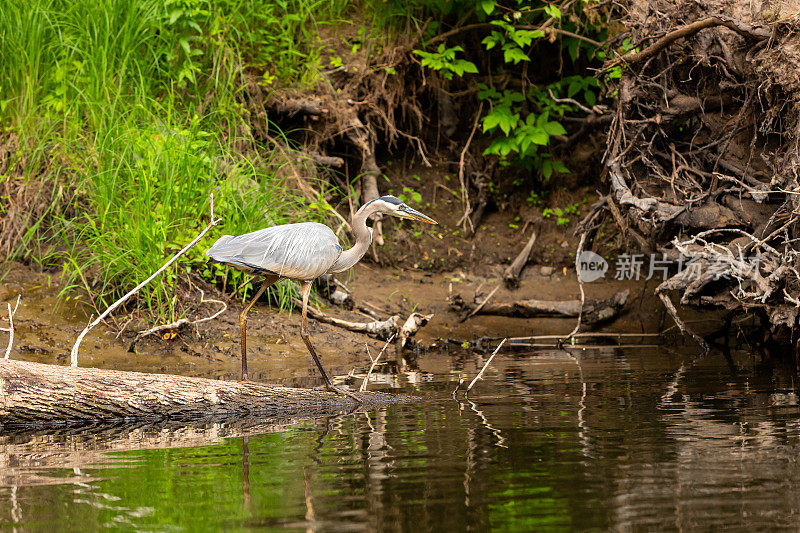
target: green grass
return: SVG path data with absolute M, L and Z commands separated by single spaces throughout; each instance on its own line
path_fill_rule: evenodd
M 249 134 L 249 112 L 241 95 L 247 72 L 264 72 L 261 84 L 305 86 L 315 84 L 319 52 L 314 14 L 329 18 L 341 15 L 347 3 L 340 0 L 5 0 L 0 11 L 0 140 L 15 139 L 18 147 L 0 181 L 13 180 L 18 189 L 39 187 L 43 214 L 31 223 L 12 258 L 65 266 L 66 295 L 86 295 L 100 310 L 154 271 L 207 224 L 209 193 L 215 192 L 217 214 L 225 221 L 159 281 L 138 294 L 138 304 L 155 320 L 176 318 L 176 281 L 192 271 L 235 290 L 245 281 L 243 274 L 222 266 L 205 264 L 204 250 L 222 233 L 234 234 L 307 216 L 306 208 L 276 176 L 276 164 Z M 0 197 L 0 215 L 7 216 L 14 199 Z M 276 297 L 287 299 L 284 288 Z

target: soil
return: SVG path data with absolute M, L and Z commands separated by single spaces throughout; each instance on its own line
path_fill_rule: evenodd
M 526 200 L 529 189 L 512 190 L 501 199 L 491 203 L 474 236 L 467 238 L 458 223 L 463 214 L 457 175 L 440 166 L 427 167 L 420 165 L 405 169 L 388 165 L 386 173 L 392 185 L 383 192 L 401 197 L 411 205 L 436 219 L 440 224 L 423 228 L 390 218 L 384 218 L 385 245 L 377 253 L 378 260 L 389 265 L 443 272 L 461 269 L 476 275 L 489 277 L 502 276 L 503 271 L 522 249 L 536 227 L 538 236 L 531 257 L 531 263 L 559 268 L 573 266 L 578 240 L 573 230 L 597 198 L 597 194 L 589 187 L 576 188 L 570 191 L 563 188 L 554 190 L 538 205 L 532 205 Z M 543 217 L 544 210 L 558 208 L 571 211 L 559 225 L 558 216 Z

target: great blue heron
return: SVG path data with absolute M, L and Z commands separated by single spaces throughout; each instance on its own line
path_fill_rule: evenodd
M 367 226 L 366 221 L 371 214 L 380 213 L 437 225 L 434 220 L 410 207 L 394 196 L 382 196 L 363 205 L 353 216 L 351 228 L 356 240 L 349 250 L 343 251 L 335 234 L 329 227 L 315 222 L 289 224 L 270 227 L 239 236 L 224 235 L 205 253 L 213 259 L 243 271 L 264 276 L 264 281 L 250 303 L 241 312 L 239 321 L 240 327 L 242 363 L 242 379 L 247 381 L 246 336 L 247 313 L 267 288 L 282 278 L 296 280 L 301 284 L 302 306 L 300 333 L 329 390 L 358 399 L 352 394 L 333 385 L 312 345 L 306 328 L 308 300 L 313 281 L 323 274 L 343 272 L 356 264 L 367 251 L 372 241 L 372 229 Z

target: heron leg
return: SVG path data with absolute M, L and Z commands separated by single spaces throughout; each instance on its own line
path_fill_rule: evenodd
M 278 276 L 265 276 L 265 278 L 256 294 L 252 299 L 249 305 L 244 308 L 239 317 L 241 346 L 242 370 L 242 381 L 248 381 L 247 372 L 246 345 L 246 334 L 247 314 L 252 307 L 268 287 L 274 284 L 279 278 Z
M 311 356 L 325 381 L 327 389 L 333 392 L 347 396 L 353 399 L 359 404 L 363 403 L 361 399 L 354 394 L 333 385 L 318 356 L 311 342 L 307 329 L 307 315 L 308 301 L 312 285 L 312 281 L 301 282 L 302 305 L 302 315 L 301 320 L 300 335 L 307 347 Z

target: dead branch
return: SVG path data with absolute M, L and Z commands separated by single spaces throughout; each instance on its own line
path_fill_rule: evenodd
M 383 321 L 377 320 L 372 322 L 366 323 L 348 321 L 331 316 L 310 306 L 308 308 L 308 316 L 318 321 L 346 329 L 350 331 L 375 335 L 379 338 L 383 339 L 387 339 L 396 332 L 400 318 L 400 315 L 394 315 Z M 294 298 L 294 303 L 298 308 L 302 308 L 302 301 L 298 298 Z
M 460 154 L 459 163 L 459 169 L 458 173 L 461 190 L 462 205 L 464 212 L 462 219 L 464 226 L 466 232 L 468 227 L 469 216 L 472 210 L 470 206 L 468 184 L 466 183 L 464 171 L 465 157 L 473 138 L 481 117 L 483 103 L 481 100 L 471 132 Z M 474 233 L 474 226 L 469 229 Z
M 200 303 L 216 303 L 222 306 L 218 311 L 209 316 L 194 320 L 190 320 L 186 318 L 181 318 L 171 323 L 157 326 L 141 332 L 136 336 L 129 346 L 128 352 L 133 352 L 138 341 L 147 336 L 165 331 L 176 330 L 185 325 L 195 325 L 212 320 L 228 310 L 228 304 L 220 300 L 204 298 L 204 291 L 201 290 L 201 298 Z
M 680 330 L 682 334 L 691 336 L 703 349 L 707 353 L 710 349 L 706 341 L 685 324 L 680 318 L 675 307 L 669 297 L 665 292 L 656 289 L 656 293 Z
M 373 359 L 369 351 L 369 346 L 365 343 L 367 354 L 371 360 L 371 364 L 369 369 L 359 389 L 359 392 L 363 392 L 366 391 L 367 385 L 370 377 L 375 367 L 386 349 L 395 337 L 394 333 L 385 343 L 383 347 L 377 356 Z
M 466 211 L 464 215 L 468 221 L 468 225 L 463 219 L 459 224 L 466 224 L 465 235 L 468 239 L 476 233 L 490 199 L 490 181 L 484 173 L 478 173 L 473 178 L 473 182 L 478 191 L 477 198 L 474 206 L 471 210 L 471 215 Z
M 581 275 L 578 263 L 584 248 L 585 242 L 588 232 L 583 232 L 581 236 L 577 250 L 576 249 L 575 264 L 576 272 L 578 272 L 578 282 L 581 295 L 580 303 L 580 307 L 575 328 L 574 328 L 570 334 L 564 341 L 566 344 L 580 329 L 584 311 L 585 301 L 584 281 Z M 613 311 L 622 307 L 627 300 L 627 294 L 625 294 L 624 298 L 620 298 L 619 306 L 613 305 L 608 312 L 612 314 L 608 318 L 614 317 Z
M 326 114 L 328 111 L 324 106 L 321 100 L 314 98 L 305 98 L 303 99 L 289 99 L 281 102 L 277 102 L 275 106 L 277 112 L 291 117 L 299 114 L 303 114 L 315 116 Z
M 355 301 L 347 289 L 345 285 L 340 282 L 331 274 L 324 274 L 316 280 L 315 284 L 321 294 L 332 303 L 349 310 L 355 309 Z
M 585 301 L 577 300 L 556 301 L 528 299 L 509 302 L 500 302 L 488 303 L 488 298 L 473 309 L 468 316 L 473 316 L 477 314 L 486 315 L 512 316 L 526 318 L 541 316 L 568 317 L 578 317 L 583 311 L 583 322 L 589 324 L 605 322 L 617 317 L 625 307 L 629 296 L 629 290 L 617 292 L 612 298 Z M 470 308 L 472 304 L 467 304 L 458 294 L 451 298 L 451 306 L 455 311 L 460 312 Z
M 119 306 L 126 301 L 173 264 L 183 255 L 202 239 L 212 228 L 218 224 L 220 220 L 214 217 L 214 202 L 213 193 L 210 196 L 210 219 L 209 223 L 195 238 L 150 276 L 122 297 L 112 304 L 83 330 L 78 337 L 71 351 L 71 367 L 78 367 L 78 350 L 83 339 L 87 333 L 115 310 Z
M 598 332 L 582 332 L 571 335 L 572 338 L 584 338 L 601 339 L 608 338 L 612 339 L 627 338 L 638 338 L 661 337 L 663 333 L 620 333 Z M 559 335 L 534 335 L 536 336 L 514 337 L 507 338 L 509 346 L 513 346 L 517 343 L 552 340 L 559 341 L 571 336 Z M 498 340 L 497 338 L 485 338 L 480 341 L 489 341 Z
M 311 158 L 317 165 L 334 168 L 340 168 L 344 165 L 344 161 L 341 157 L 329 156 L 324 155 L 316 153 L 309 154 Z
M 480 371 L 470 383 L 467 387 L 465 391 L 465 397 L 473 387 L 478 380 L 481 379 L 486 369 L 500 349 L 505 343 L 507 339 L 503 339 L 497 346 Z
M 537 237 L 537 230 L 534 229 L 527 243 L 523 249 L 514 260 L 511 264 L 504 272 L 503 276 L 505 283 L 508 288 L 516 288 L 519 284 L 519 277 L 523 269 L 528 261 L 533 247 Z
M 415 312 L 410 314 L 408 318 L 400 329 L 399 340 L 400 349 L 404 348 L 409 338 L 413 337 L 418 331 L 422 327 L 428 323 L 433 318 L 434 314 L 424 315 Z
M 5 352 L 4 359 L 7 360 L 9 359 L 13 347 L 14 335 L 14 330 L 13 317 L 17 310 L 20 301 L 21 295 L 18 295 L 14 308 L 12 309 L 10 303 L 8 303 L 8 313 L 9 327 L 7 330 L 9 334 L 9 338 L 7 347 Z
M 481 311 L 488 303 L 500 287 L 498 284 L 489 294 L 486 298 L 482 301 L 473 309 L 462 318 L 458 322 L 465 322 L 465 321 Z

